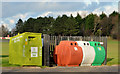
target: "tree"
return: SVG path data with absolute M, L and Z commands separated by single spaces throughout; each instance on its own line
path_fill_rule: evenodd
M 83 26 L 82 22 L 83 24 L 83 19 L 82 18 L 79 14 L 78 12 L 77 15 L 75 18 L 76 22 L 79 27 L 79 31 L 78 35 L 83 36 Z
M 103 11 L 102 14 L 100 16 L 96 16 L 98 15 L 92 13 L 87 16 L 83 18 L 79 14 L 78 12 L 76 17 L 71 16 L 73 15 L 71 14 L 68 18 L 68 16 L 64 14 L 62 16 L 58 16 L 55 20 L 54 18 L 49 16 L 50 17 L 43 17 L 33 18 L 29 18 L 27 21 L 23 22 L 22 19 L 19 19 L 14 29 L 12 29 L 11 34 L 13 34 L 13 35 L 18 33 L 18 32 L 20 33 L 25 32 L 29 32 L 42 33 L 52 35 L 56 35 L 56 36 L 60 35 L 64 36 L 73 35 L 90 36 L 90 35 L 103 36 L 111 36 L 115 38 L 116 38 L 120 37 L 118 34 L 118 30 L 120 27 L 118 26 L 120 22 L 120 14 L 117 12 L 115 11 L 109 15 L 109 18 Z
M 43 26 L 44 20 L 44 18 L 43 17 L 39 17 L 34 21 L 33 26 L 33 32 L 39 33 L 43 33 L 43 28 L 44 24 Z
M 62 15 L 62 17 L 58 16 L 53 24 L 53 26 L 52 30 L 53 28 L 52 32 L 54 32 L 54 35 L 63 35 L 64 37 L 65 33 L 65 28 L 66 30 L 65 26 L 65 22 L 66 22 L 68 18 L 67 15 Z
M 100 22 L 100 27 L 102 31 L 102 34 L 100 35 L 105 36 L 109 35 L 108 31 L 109 23 L 109 22 L 107 17 L 104 17 Z
M 1 25 L 0 29 L 0 31 L 1 29 L 0 36 L 5 37 L 7 36 L 8 32 L 8 28 L 3 25 Z
M 115 11 L 112 11 L 114 12 L 110 14 L 109 17 L 119 15 L 119 13 Z
M 101 21 L 104 17 L 108 17 L 107 16 L 103 11 L 102 14 L 100 15 L 100 19 Z
M 114 12 L 110 14 L 109 19 L 111 21 L 109 21 L 111 25 L 109 28 L 110 31 L 108 31 L 112 34 L 111 35 L 114 39 L 118 39 L 119 35 L 118 32 L 119 28 L 118 30 L 119 26 L 117 25 L 119 25 L 119 21 L 120 21 L 119 17 L 119 13 L 118 13 L 114 11 Z
M 17 29 L 13 28 L 11 31 L 11 36 L 15 36 L 15 30 Z
M 97 32 L 97 36 L 101 36 L 101 30 L 99 26 L 100 20 L 99 16 L 95 15 L 94 18 L 94 27 L 92 35 L 96 35 L 95 33 Z M 99 33 L 98 34 L 98 32 L 99 32 Z
M 98 29 L 95 33 L 96 36 L 101 36 L 102 32 L 101 29 Z
M 0 37 L 2 37 L 2 26 L 0 26 Z
M 79 26 L 76 22 L 76 21 L 72 15 L 71 13 L 71 15 L 66 21 L 64 27 L 65 25 L 64 34 L 65 35 L 71 35 L 69 36 L 73 35 L 77 35 L 79 32 Z
M 34 23 L 35 19 L 33 18 L 29 18 L 26 22 L 25 20 L 24 27 L 24 32 L 34 32 L 34 26 L 35 24 Z
M 46 34 L 51 34 L 51 28 L 53 24 L 54 20 L 53 17 L 47 17 L 49 18 L 45 17 L 44 20 L 44 24 L 42 25 L 45 25 L 41 28 L 43 28 L 43 33 Z
M 23 19 L 19 19 L 17 23 L 16 24 L 16 34 L 19 33 L 23 33 L 24 29 L 23 28 L 23 24 L 24 24 L 22 20 Z
M 95 15 L 91 13 L 91 14 L 88 15 L 85 19 L 85 26 L 84 24 L 85 28 L 85 32 L 84 30 L 85 34 L 83 35 L 87 36 L 92 35 L 92 33 L 94 30 L 94 19 Z
M 108 36 L 109 34 L 109 28 L 110 24 L 109 23 L 109 19 L 106 14 L 102 12 L 102 14 L 100 16 L 100 21 L 99 28 L 102 32 L 101 31 L 102 34 L 100 35 L 104 36 Z
M 55 22 L 55 19 L 52 17 L 50 17 L 48 18 L 47 29 L 47 34 L 52 34 L 50 35 L 54 34 L 52 32 L 53 23 Z

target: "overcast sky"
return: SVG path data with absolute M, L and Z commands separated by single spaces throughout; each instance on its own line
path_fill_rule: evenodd
M 92 12 L 93 13 L 97 14 L 98 15 L 102 13 L 102 11 L 106 13 L 106 15 L 108 15 L 114 11 L 118 11 L 118 2 L 100 2 L 96 0 L 93 2 L 90 1 L 86 2 L 2 2 L 2 24 L 6 26 L 10 31 L 15 25 L 15 24 L 20 18 L 24 21 L 31 17 L 34 18 L 36 18 L 40 16 L 44 17 L 45 16 L 53 16 L 55 18 L 59 15 L 65 14 L 69 16 L 71 14 L 75 17 L 77 14 L 78 12 L 83 18 L 86 14 L 87 15 Z

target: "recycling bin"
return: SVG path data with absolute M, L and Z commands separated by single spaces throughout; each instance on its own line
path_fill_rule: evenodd
M 81 64 L 83 56 L 82 49 L 82 48 L 78 46 L 77 42 L 73 41 L 61 41 L 59 45 L 56 46 L 54 52 L 53 56 L 55 63 L 59 66 L 79 66 Z
M 83 54 L 83 58 L 82 62 L 80 66 L 91 66 L 92 62 L 93 63 L 95 56 L 95 51 L 93 47 L 89 45 L 91 44 L 87 41 L 76 41 L 78 44 L 78 46 L 82 47 Z
M 41 33 L 34 33 L 27 32 L 20 34 L 10 38 L 9 47 L 9 63 L 11 64 L 26 65 L 37 65 L 42 66 L 42 44 Z
M 95 58 L 92 64 L 92 66 L 97 66 L 102 64 L 105 59 L 105 51 L 104 47 L 100 45 L 100 42 L 90 41 L 89 40 L 90 46 L 93 46 L 95 51 Z

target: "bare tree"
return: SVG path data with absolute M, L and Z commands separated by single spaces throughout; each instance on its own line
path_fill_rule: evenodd
M 2 24 L 0 28 L 1 32 L 0 30 L 0 36 L 4 37 L 7 36 L 8 32 L 8 29 L 3 25 Z

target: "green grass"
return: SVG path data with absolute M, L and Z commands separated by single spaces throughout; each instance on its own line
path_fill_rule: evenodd
M 106 40 L 108 41 L 107 44 L 107 62 L 108 60 L 107 65 L 115 65 L 120 64 L 120 62 L 118 62 L 118 41 L 116 40 L 110 39 Z
M 3 42 L 0 42 L 0 45 L 2 45 L 2 53 L 0 53 L 0 62 L 1 60 L 0 66 L 7 67 L 15 67 L 20 65 L 15 65 L 9 64 L 9 44 L 8 40 L 3 40 Z
M 118 41 L 117 40 L 109 39 L 108 40 L 107 49 L 108 47 L 107 54 L 107 65 L 116 65 L 120 64 L 120 61 L 118 64 Z M 16 67 L 20 65 L 13 65 L 9 64 L 9 43 L 6 41 L 1 43 L 0 41 L 0 44 L 2 44 L 2 54 L 0 54 L 0 62 L 2 60 L 2 64 L 0 63 L 0 66 L 7 67 Z
M 7 40 L 2 41 L 4 42 L 0 42 L 0 45 L 2 45 L 2 50 L 1 48 L 2 52 L 1 54 L 0 52 L 0 62 L 1 60 L 0 66 L 7 67 L 12 66 L 16 66 L 18 65 L 13 65 L 9 64 L 9 44 Z
M 2 54 L 0 54 L 1 55 L 9 55 L 9 49 L 8 51 L 9 47 L 9 43 L 7 42 L 2 42 Z

